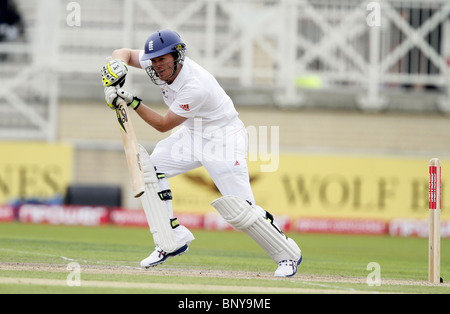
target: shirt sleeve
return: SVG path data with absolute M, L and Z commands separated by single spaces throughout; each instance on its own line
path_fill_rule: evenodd
M 190 118 L 198 116 L 200 110 L 206 101 L 207 95 L 205 91 L 197 87 L 193 87 L 185 86 L 178 94 L 176 98 L 171 105 L 170 108 L 171 111 L 178 115 L 186 118 Z

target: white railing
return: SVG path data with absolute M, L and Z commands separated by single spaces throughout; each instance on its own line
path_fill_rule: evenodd
M 297 22 L 293 28 L 285 27 L 292 31 L 285 39 L 295 38 L 295 43 L 286 48 L 284 62 L 280 64 L 284 69 L 278 72 L 286 86 L 285 101 L 294 105 L 300 91 L 293 85 L 288 82 L 299 76 L 316 77 L 317 83 L 326 89 L 354 89 L 358 96 L 358 103 L 361 108 L 379 110 L 389 105 L 386 98 L 383 94 L 393 86 L 417 85 L 430 86 L 444 90 L 446 95 L 440 104 L 442 110 L 449 111 L 450 107 L 448 96 L 450 90 L 447 60 L 450 56 L 448 26 L 450 2 L 433 0 L 428 1 L 314 1 L 292 1 L 291 19 Z
M 56 139 L 58 89 L 58 38 L 56 37 L 57 21 L 54 17 L 60 13 L 52 0 L 41 0 L 38 6 L 31 5 L 32 16 L 29 17 L 32 22 L 28 27 L 33 27 L 34 31 L 27 41 L 13 42 L 0 42 L 0 52 L 5 60 L 0 61 L 0 138 L 9 139 L 27 139 L 52 141 Z
M 99 84 L 99 69 L 113 49 L 123 47 L 141 48 L 150 32 L 163 28 L 175 29 L 181 34 L 188 46 L 188 55 L 206 67 L 228 88 L 237 87 L 245 90 L 260 89 L 270 92 L 275 103 L 286 106 L 301 106 L 305 99 L 305 87 L 320 92 L 345 90 L 353 94 L 360 108 L 378 110 L 389 107 L 389 91 L 401 88 L 433 87 L 443 95 L 435 107 L 450 113 L 450 80 L 449 71 L 450 49 L 450 0 L 380 0 L 376 1 L 348 0 L 105 0 L 54 1 L 50 0 L 33 1 L 19 0 L 27 25 L 26 43 L 0 43 L 0 51 L 22 55 L 19 59 L 29 62 L 0 63 L 0 112 L 0 137 L 16 137 L 54 139 L 56 135 L 56 115 L 59 84 L 82 78 L 77 84 Z M 132 73 L 128 82 L 141 89 L 148 88 L 149 84 L 143 73 Z M 7 120 L 8 115 L 16 118 Z

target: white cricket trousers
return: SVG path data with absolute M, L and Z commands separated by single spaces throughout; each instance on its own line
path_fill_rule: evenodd
M 199 167 L 204 166 L 211 178 L 222 195 L 231 195 L 236 196 L 255 204 L 253 193 L 250 184 L 247 164 L 248 136 L 246 129 L 243 126 L 237 129 L 218 128 L 200 136 L 195 134 L 187 128 L 183 127 L 168 137 L 157 144 L 150 157 L 156 169 L 156 173 L 164 173 L 167 179 Z M 169 181 L 164 179 L 159 181 L 163 190 L 169 189 Z M 173 213 L 171 201 L 168 201 L 169 216 L 173 217 Z

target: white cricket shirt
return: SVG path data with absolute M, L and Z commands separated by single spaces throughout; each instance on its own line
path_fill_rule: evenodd
M 244 125 L 238 117 L 238 114 L 231 99 L 211 74 L 191 59 L 186 56 L 183 66 L 177 77 L 172 84 L 164 84 L 160 86 L 163 98 L 166 105 L 176 114 L 183 117 L 189 118 L 182 124 L 195 134 L 205 136 L 205 133 L 218 128 L 225 128 L 224 136 L 231 132 L 241 129 Z M 151 60 L 139 61 L 143 70 L 151 65 Z M 141 51 L 139 57 L 140 59 L 145 51 Z

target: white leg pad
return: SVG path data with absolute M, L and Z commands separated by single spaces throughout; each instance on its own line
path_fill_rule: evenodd
M 168 253 L 175 251 L 177 248 L 177 244 L 175 240 L 167 207 L 164 200 L 160 198 L 159 193 L 161 190 L 156 172 L 155 171 L 154 166 L 146 150 L 139 144 L 141 154 L 144 174 L 145 188 L 145 193 L 140 197 L 151 233 L 152 233 L 155 244 Z
M 258 212 L 256 208 L 241 198 L 233 196 L 223 196 L 210 204 L 216 208 L 223 218 L 236 229 L 246 233 L 265 250 L 268 255 L 277 263 L 284 260 L 291 260 L 298 261 L 301 255 L 301 251 L 297 244 L 291 239 L 287 237 L 268 220 Z

